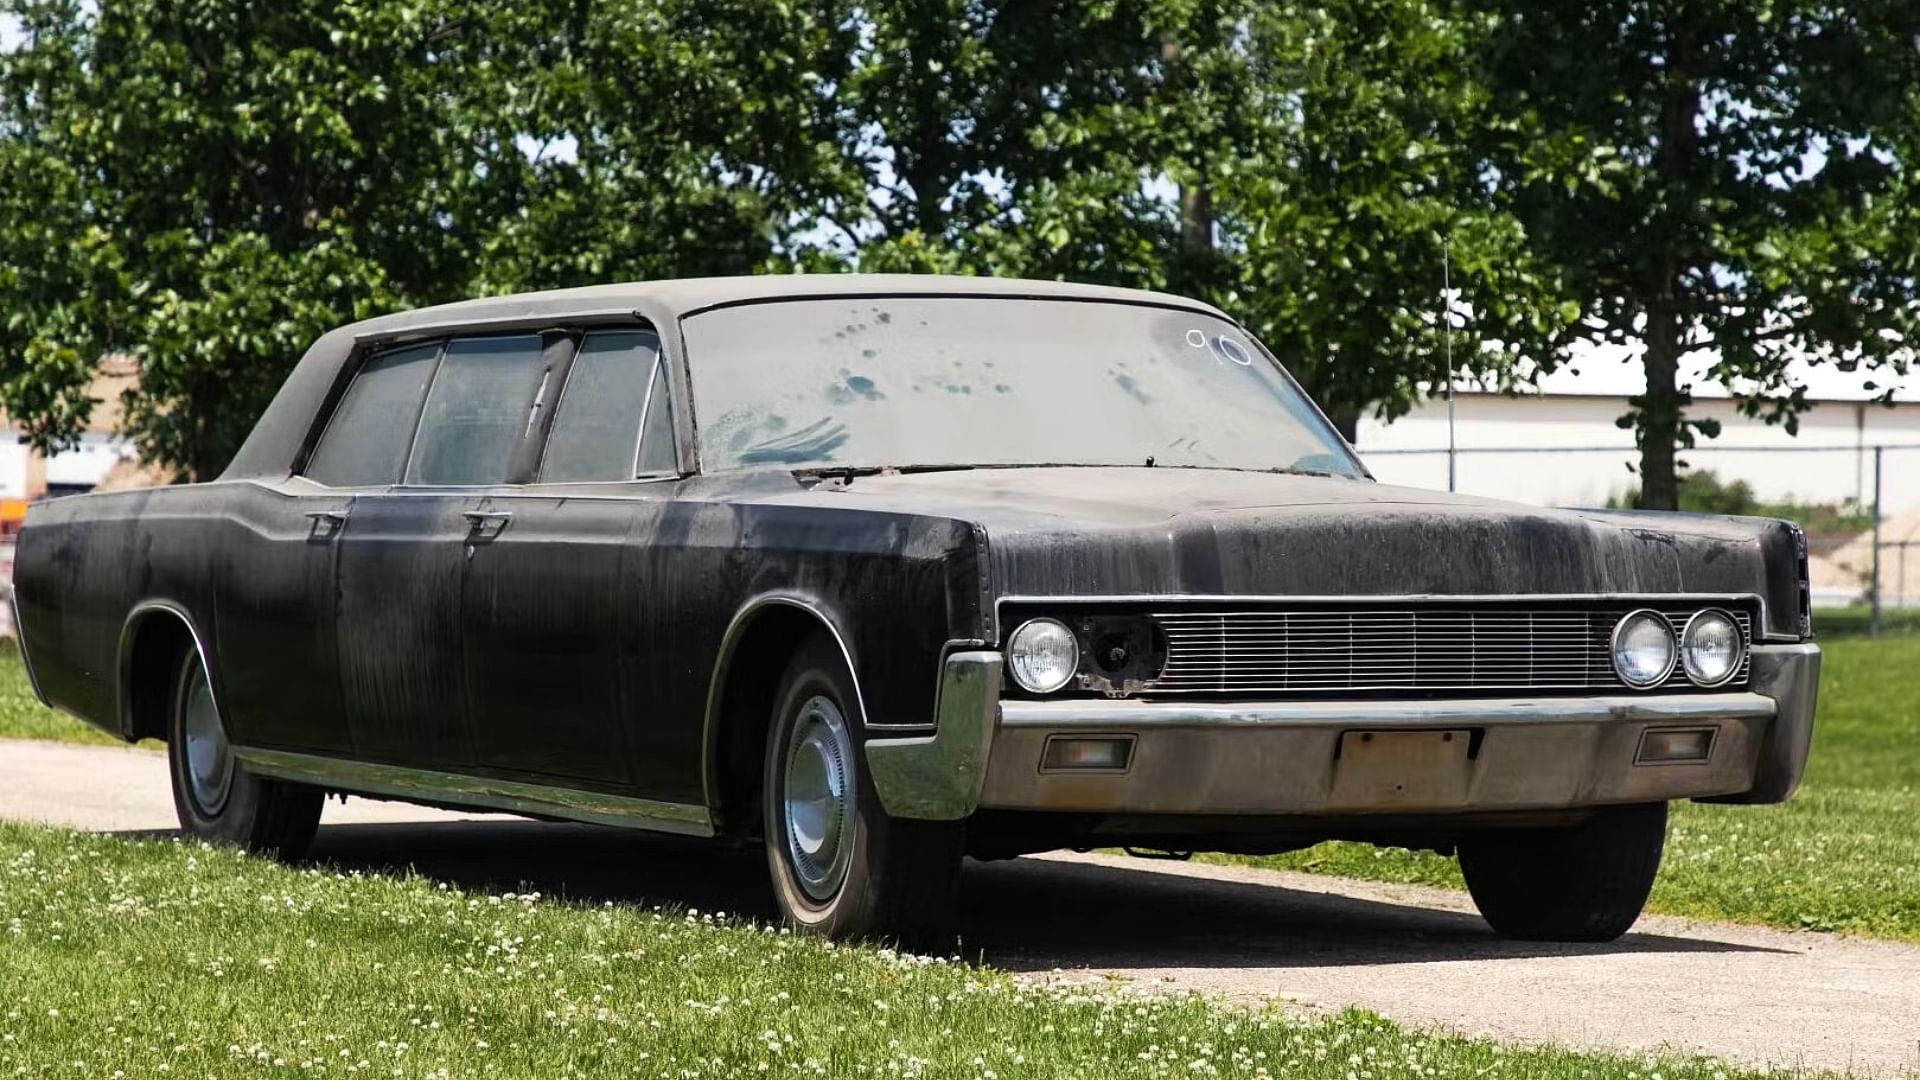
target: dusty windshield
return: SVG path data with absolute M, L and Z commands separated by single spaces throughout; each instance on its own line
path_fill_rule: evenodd
M 1206 314 L 1141 305 L 1061 300 L 913 297 L 792 301 L 719 309 L 684 320 L 704 471 L 963 465 L 1144 465 L 1309 471 L 1361 476 L 1354 458 L 1289 378 L 1232 324 Z

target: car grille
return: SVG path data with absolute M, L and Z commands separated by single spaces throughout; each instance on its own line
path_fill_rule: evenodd
M 1308 694 L 1335 691 L 1625 690 L 1611 665 L 1611 634 L 1618 620 L 1636 606 L 1605 610 L 1437 608 L 1433 610 L 1313 610 L 1156 613 L 1168 646 L 1166 665 L 1149 694 Z M 1654 605 L 1680 629 L 1693 613 L 1712 604 Z M 1692 685 L 1678 665 L 1662 687 L 1689 689 Z M 1744 639 L 1751 641 L 1751 616 L 1735 610 Z M 1746 659 L 1727 686 L 1745 685 L 1748 663 Z

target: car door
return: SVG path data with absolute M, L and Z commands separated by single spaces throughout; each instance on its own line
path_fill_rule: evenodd
M 243 745 L 337 755 L 350 754 L 353 745 L 341 709 L 335 652 L 334 591 L 334 546 L 355 495 L 297 478 L 281 486 L 235 485 L 227 528 L 238 534 L 213 548 L 217 559 L 214 631 L 223 707 L 232 740 Z
M 645 705 L 622 686 L 619 662 L 629 623 L 620 585 L 630 576 L 631 537 L 658 512 L 678 477 L 671 412 L 658 337 L 649 329 L 588 332 L 571 358 L 543 451 L 528 466 L 537 483 L 491 499 L 486 509 L 505 518 L 499 533 L 474 547 L 465 582 L 464 624 L 469 708 L 479 761 L 495 770 L 628 786 L 636 780 L 631 725 Z
M 531 334 L 454 338 L 441 345 L 415 426 L 401 484 L 357 498 L 337 544 L 337 645 L 342 703 L 358 755 L 371 760 L 449 771 L 470 771 L 476 760 L 469 724 L 463 656 L 462 589 L 470 550 L 498 531 L 501 523 L 483 510 L 484 493 L 504 482 L 550 374 L 540 337 Z

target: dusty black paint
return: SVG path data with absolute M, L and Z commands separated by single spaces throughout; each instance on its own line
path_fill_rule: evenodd
M 857 287 L 863 296 L 968 291 L 1126 299 L 1130 294 L 1023 283 L 871 278 L 849 285 L 690 282 L 508 298 L 402 315 L 329 333 L 298 367 L 225 476 L 211 484 L 51 500 L 34 506 L 18 547 L 15 575 L 24 632 L 40 686 L 55 705 L 124 736 L 132 687 L 125 666 L 144 619 L 188 618 L 211 656 L 215 691 L 238 742 L 567 784 L 694 804 L 711 798 L 709 705 L 729 626 L 767 597 L 801 602 L 845 637 L 871 724 L 930 724 L 940 661 L 952 642 L 996 642 L 995 600 L 1014 595 L 1219 595 L 1320 596 L 1705 592 L 1761 595 L 1771 636 L 1794 636 L 1799 584 L 1793 532 L 1780 522 L 1549 511 L 1332 478 L 1156 468 L 1035 468 L 860 477 L 829 483 L 776 470 L 631 483 L 448 490 L 327 489 L 292 475 L 357 358 L 381 340 L 457 330 L 463 318 L 551 331 L 644 320 L 670 330 L 680 315 L 718 305 Z M 665 332 L 677 402 L 688 401 L 678 333 Z M 675 409 L 682 461 L 692 462 L 693 416 Z M 511 514 L 503 529 L 475 531 L 466 513 Z M 865 377 L 847 380 L 850 393 L 881 393 Z M 754 668 L 731 676 L 767 680 L 778 672 Z M 338 525 L 308 515 L 345 513 Z

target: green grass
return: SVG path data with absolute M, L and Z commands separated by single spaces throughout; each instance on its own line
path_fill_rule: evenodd
M 94 745 L 126 745 L 121 741 L 72 717 L 42 706 L 34 694 L 13 639 L 0 639 L 0 738 L 36 739 Z M 140 745 L 154 747 L 162 745 L 150 741 Z
M 469 893 L 427 880 L 292 869 L 191 843 L 129 840 L 23 826 L 0 826 L 0 1076 L 583 1076 L 1070 1077 L 1197 1076 L 1334 1078 L 1524 1077 L 1539 1080 L 1718 1080 L 1748 1074 L 1696 1058 L 1599 1056 L 1411 1031 L 1360 1012 L 1325 1018 L 1226 1006 L 1193 996 L 1139 996 L 1108 987 L 1042 987 L 962 964 L 839 946 L 701 915 L 613 906 L 579 907 L 527 895 Z
M 1813 620 L 1817 636 L 1824 641 L 1847 637 L 1866 636 L 1871 630 L 1871 609 L 1864 604 L 1844 607 L 1821 608 L 1814 611 Z M 1882 610 L 1882 630 L 1889 634 L 1912 634 L 1920 631 L 1920 608 L 1889 608 Z
M 1666 857 L 1650 903 L 1651 910 L 1681 915 L 1920 940 L 1920 694 L 1915 691 L 1915 674 L 1920 671 L 1920 638 L 1827 640 L 1814 747 L 1806 781 L 1794 800 L 1782 806 L 1746 807 L 1674 803 Z M 1367 879 L 1462 887 L 1456 861 L 1436 855 L 1331 842 L 1290 855 L 1233 861 Z

